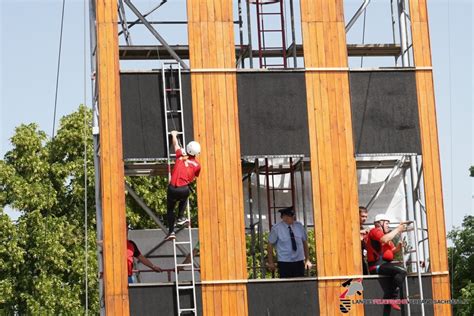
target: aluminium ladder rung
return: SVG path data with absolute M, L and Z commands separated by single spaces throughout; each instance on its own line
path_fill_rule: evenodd
M 175 241 L 175 244 L 179 245 L 184 244 L 191 244 L 191 241 Z
M 181 91 L 181 89 L 177 88 L 166 88 L 165 91 L 168 92 L 174 92 Z
M 178 286 L 178 290 L 187 290 L 194 289 L 194 287 L 192 286 Z
M 178 135 L 180 135 L 184 134 L 184 132 L 177 132 Z M 169 135 L 171 135 L 171 132 L 166 133 Z
M 180 113 L 183 111 L 181 110 L 167 110 L 166 113 Z
M 177 264 L 177 266 L 182 267 L 192 266 L 192 264 L 190 263 L 184 263 L 186 264 L 180 263 L 182 264 Z
M 187 312 L 195 312 L 196 314 L 196 308 L 188 308 L 186 309 L 180 309 L 180 313 Z
M 289 206 L 269 206 L 269 208 L 281 208 L 279 209 L 283 208 L 287 208 L 292 207 L 291 205 Z

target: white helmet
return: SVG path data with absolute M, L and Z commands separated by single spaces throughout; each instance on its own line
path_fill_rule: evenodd
M 390 223 L 390 217 L 386 214 L 377 214 L 375 217 L 375 218 L 374 222 L 385 221 L 389 221 Z
M 199 143 L 195 141 L 190 141 L 192 142 L 189 142 L 186 148 L 186 152 L 190 155 L 192 156 L 196 156 L 200 154 L 201 150 L 201 147 Z

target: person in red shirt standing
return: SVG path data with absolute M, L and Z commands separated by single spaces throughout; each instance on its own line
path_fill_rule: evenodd
M 147 258 L 141 253 L 134 241 L 128 239 L 128 228 L 127 230 L 127 260 L 128 278 L 128 282 L 130 283 L 134 283 L 133 274 L 134 257 L 135 258 L 136 258 L 143 264 L 151 269 L 156 272 L 162 272 L 162 270 L 159 266 L 155 265 Z
M 200 154 L 201 148 L 198 142 L 192 141 L 186 146 L 187 152 L 186 152 L 179 146 L 177 138 L 178 131 L 171 131 L 173 148 L 175 149 L 176 158 L 167 192 L 167 217 L 169 228 L 169 232 L 165 239 L 166 240 L 170 240 L 175 239 L 175 207 L 178 202 L 178 216 L 177 225 L 183 225 L 187 224 L 188 220 L 184 215 L 184 211 L 187 205 L 188 199 L 190 192 L 189 186 L 200 173 L 201 167 L 196 157 Z
M 386 214 L 378 214 L 375 218 L 374 224 L 375 228 L 371 229 L 368 235 L 367 242 L 367 259 L 369 267 L 369 273 L 374 274 L 386 275 L 392 277 L 392 285 L 390 290 L 384 294 L 384 299 L 396 299 L 406 277 L 407 273 L 405 269 L 399 265 L 392 262 L 395 254 L 401 250 L 402 244 L 401 242 L 395 247 L 392 241 L 399 233 L 406 231 L 406 223 L 399 224 L 398 227 L 391 231 L 389 231 L 389 226 L 390 220 Z M 389 304 L 393 309 L 400 310 L 400 306 L 397 304 Z

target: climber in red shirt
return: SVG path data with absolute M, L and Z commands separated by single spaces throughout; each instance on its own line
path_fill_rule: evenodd
M 390 220 L 386 214 L 377 214 L 374 223 L 375 228 L 371 229 L 368 235 L 367 242 L 367 259 L 369 267 L 369 273 L 374 274 L 386 275 L 392 277 L 392 286 L 390 290 L 386 292 L 384 298 L 387 299 L 396 299 L 406 277 L 407 273 L 405 269 L 399 265 L 392 262 L 395 254 L 399 252 L 402 247 L 402 243 L 400 243 L 395 247 L 392 241 L 392 239 L 400 233 L 406 231 L 406 223 L 399 224 L 397 228 L 389 232 L 389 226 Z M 393 309 L 400 310 L 400 306 L 397 304 L 389 304 Z
M 176 238 L 174 230 L 175 228 L 175 207 L 178 202 L 178 216 L 177 225 L 184 225 L 188 223 L 188 218 L 184 217 L 184 211 L 187 205 L 188 199 L 190 192 L 189 186 L 199 175 L 201 168 L 200 164 L 196 158 L 200 154 L 201 148 L 198 142 L 192 141 L 188 144 L 185 151 L 179 146 L 177 138 L 178 132 L 174 131 L 171 132 L 173 148 L 176 154 L 176 161 L 172 172 L 170 181 L 167 192 L 167 217 L 169 229 L 169 232 L 165 239 L 167 240 L 171 240 Z

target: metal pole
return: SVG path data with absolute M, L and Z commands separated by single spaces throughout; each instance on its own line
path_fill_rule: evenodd
M 304 160 L 302 157 L 300 172 L 301 170 L 301 184 L 302 190 L 301 188 L 302 194 L 302 206 L 304 226 L 306 233 L 307 231 L 307 218 L 305 204 L 305 183 L 304 176 L 305 178 L 304 164 Z
M 402 156 L 397 162 L 396 164 L 391 171 L 382 184 L 371 199 L 367 204 L 366 207 L 368 210 L 372 207 L 376 200 L 380 195 L 388 183 L 393 177 L 398 169 L 403 166 L 405 160 L 405 156 Z
M 408 4 L 406 0 L 402 0 L 404 4 L 404 20 L 405 26 L 407 30 L 409 29 L 407 25 L 407 21 L 409 18 L 406 9 L 408 6 Z M 408 62 L 407 66 L 410 66 L 411 64 L 410 55 L 408 51 L 411 45 L 408 45 L 408 31 L 405 33 L 406 37 L 406 41 L 407 45 L 406 50 L 405 52 L 407 56 Z
M 180 63 L 183 69 L 190 69 L 187 65 L 176 53 L 169 45 L 166 41 L 153 27 L 139 11 L 131 2 L 130 0 L 124 0 L 125 2 L 129 7 L 132 11 L 149 30 L 155 37 L 165 48 L 174 59 Z
M 257 32 L 258 38 L 259 56 L 259 60 L 260 68 L 263 68 L 263 58 L 262 45 L 261 30 L 260 11 L 260 0 L 255 0 L 257 15 L 256 13 L 257 21 Z
M 394 10 L 393 5 L 393 1 L 395 0 L 390 0 L 391 11 L 392 29 L 392 34 L 393 44 L 396 44 L 396 34 L 395 25 L 396 23 Z M 395 62 L 395 66 L 398 66 L 398 56 L 394 56 Z
M 422 281 L 421 270 L 419 267 L 419 259 L 418 238 L 418 227 L 416 219 L 414 222 L 415 236 L 415 251 L 416 257 L 417 275 L 419 288 L 420 292 L 421 306 L 422 316 L 426 315 L 425 314 L 425 310 L 424 303 L 423 304 L 424 297 Z
M 371 0 L 364 0 L 364 1 L 362 4 L 351 19 L 348 23 L 345 28 L 346 33 L 349 31 L 367 7 L 369 5 L 370 1 Z
M 290 0 L 290 9 L 291 21 L 292 41 L 292 52 L 293 56 L 294 68 L 297 68 L 297 59 L 296 40 L 295 26 L 294 17 L 294 5 L 293 0 Z
M 143 15 L 145 18 L 152 13 L 162 6 L 163 4 L 167 2 L 168 1 L 162 1 L 162 2 L 152 9 Z M 140 19 L 138 19 L 133 22 L 129 22 L 128 25 L 128 30 L 133 27 L 133 26 L 137 24 L 142 24 L 138 22 L 140 22 Z M 124 32 L 120 31 L 118 35 L 120 35 Z M 148 22 L 151 23 L 153 22 Z M 185 23 L 187 23 L 186 21 Z
M 286 28 L 284 16 L 285 12 L 284 7 L 284 0 L 280 0 L 281 23 L 282 35 L 282 46 L 283 62 L 284 68 L 287 68 L 286 49 L 287 51 L 286 43 L 286 39 L 285 30 Z
M 248 45 L 249 58 L 249 62 L 250 68 L 253 68 L 253 49 L 252 44 L 251 25 L 250 8 L 249 1 L 251 0 L 246 0 L 246 5 L 247 25 Z
M 410 215 L 410 210 L 412 211 L 411 213 L 414 214 L 414 209 L 411 207 L 410 206 L 408 194 L 409 190 L 407 181 L 406 177 L 407 177 L 406 171 L 408 170 L 404 168 L 403 171 L 403 182 L 405 202 L 406 212 L 406 217 L 405 221 L 413 221 L 414 215 L 413 218 Z M 415 256 L 411 253 L 409 253 L 411 263 L 412 262 L 414 261 L 412 257 Z M 412 263 L 410 265 L 411 268 L 413 268 Z
M 418 191 L 418 203 L 422 203 L 421 202 L 421 196 L 422 198 L 421 189 L 422 172 L 422 164 L 420 160 L 421 158 L 420 156 L 416 156 L 415 160 L 416 162 L 416 166 L 418 181 L 417 189 Z M 426 209 L 420 204 L 420 224 L 423 229 L 421 233 L 422 239 L 422 241 L 428 241 L 428 235 L 429 237 L 427 230 L 423 230 L 427 227 L 426 222 Z M 427 267 L 426 265 L 427 263 L 426 257 L 427 259 L 427 254 L 429 254 L 429 244 L 425 242 L 424 243 L 422 248 L 423 250 L 423 259 L 425 263 L 425 272 Z M 426 234 L 426 238 L 425 236 L 424 234 Z
M 273 214 L 274 218 L 273 216 L 272 224 L 274 223 L 276 224 L 277 217 L 276 212 L 276 199 L 275 180 L 275 175 L 274 160 L 272 160 L 271 175 L 272 185 L 271 183 L 272 199 L 273 204 L 272 204 Z M 270 185 L 269 188 L 270 190 Z M 281 168 L 281 165 L 280 166 Z
M 407 265 L 406 265 L 404 249 L 402 246 L 401 250 L 402 256 L 402 262 L 403 266 L 407 271 Z M 406 295 L 407 298 L 409 298 L 409 286 L 408 279 L 409 278 L 405 277 Z M 411 316 L 411 306 L 408 304 L 407 303 L 408 316 Z M 410 255 L 411 257 L 411 254 Z
M 119 15 L 120 21 L 122 28 L 122 32 L 126 41 L 127 45 L 132 45 L 132 43 L 129 30 L 125 12 L 124 7 L 123 0 L 119 0 L 118 2 L 119 10 Z
M 240 52 L 239 60 L 241 61 L 241 68 L 244 68 L 245 66 L 245 62 L 242 56 L 244 54 L 243 47 L 243 29 L 242 10 L 242 0 L 238 0 L 238 10 L 239 32 Z
M 265 158 L 265 170 L 266 182 L 267 200 L 268 216 L 269 230 L 271 230 L 272 226 L 271 204 L 270 191 L 270 184 L 269 173 L 268 158 Z
M 262 278 L 266 278 L 266 272 L 264 256 L 263 235 L 263 226 L 261 198 L 260 187 L 259 161 L 257 157 L 255 160 L 256 186 L 257 186 L 257 203 L 259 219 L 258 226 L 258 234 L 260 253 L 260 267 Z
M 90 33 L 91 73 L 94 74 L 91 80 L 92 101 L 93 115 L 93 135 L 94 157 L 95 187 L 96 228 L 97 232 L 97 249 L 98 271 L 99 295 L 99 301 L 100 315 L 105 316 L 104 288 L 103 271 L 102 240 L 103 242 L 102 221 L 102 213 L 101 194 L 100 190 L 101 186 L 100 171 L 99 146 L 99 133 L 98 110 L 97 98 L 96 97 L 97 76 L 95 76 L 96 72 L 96 22 L 95 24 L 96 14 L 95 0 L 89 0 L 89 29 Z
M 401 46 L 402 66 L 404 67 L 408 67 L 409 65 L 407 50 L 407 44 L 406 35 L 407 31 L 406 18 L 406 14 L 404 8 L 404 0 L 397 0 L 398 2 L 399 25 L 400 38 Z
M 253 218 L 253 204 L 251 176 L 252 176 L 252 172 L 249 172 L 249 176 L 247 177 L 248 183 L 248 195 L 250 222 L 251 244 L 252 266 L 253 278 L 256 278 L 256 264 L 255 243 L 255 230 Z
M 412 198 L 414 218 L 415 222 L 418 222 L 418 214 L 420 214 L 420 206 L 418 202 L 418 192 L 417 185 L 418 181 L 417 176 L 418 176 L 416 166 L 416 156 L 411 155 L 413 156 L 410 156 L 410 170 L 412 186 Z M 416 236 L 415 236 L 417 241 L 418 240 L 420 236 L 417 235 L 418 234 L 418 230 L 416 230 Z M 420 237 L 423 238 L 423 236 Z
M 296 208 L 295 201 L 295 187 L 293 162 L 293 158 L 291 157 L 289 158 L 290 168 L 290 183 L 291 191 L 292 207 L 294 211 L 296 211 L 295 208 Z

